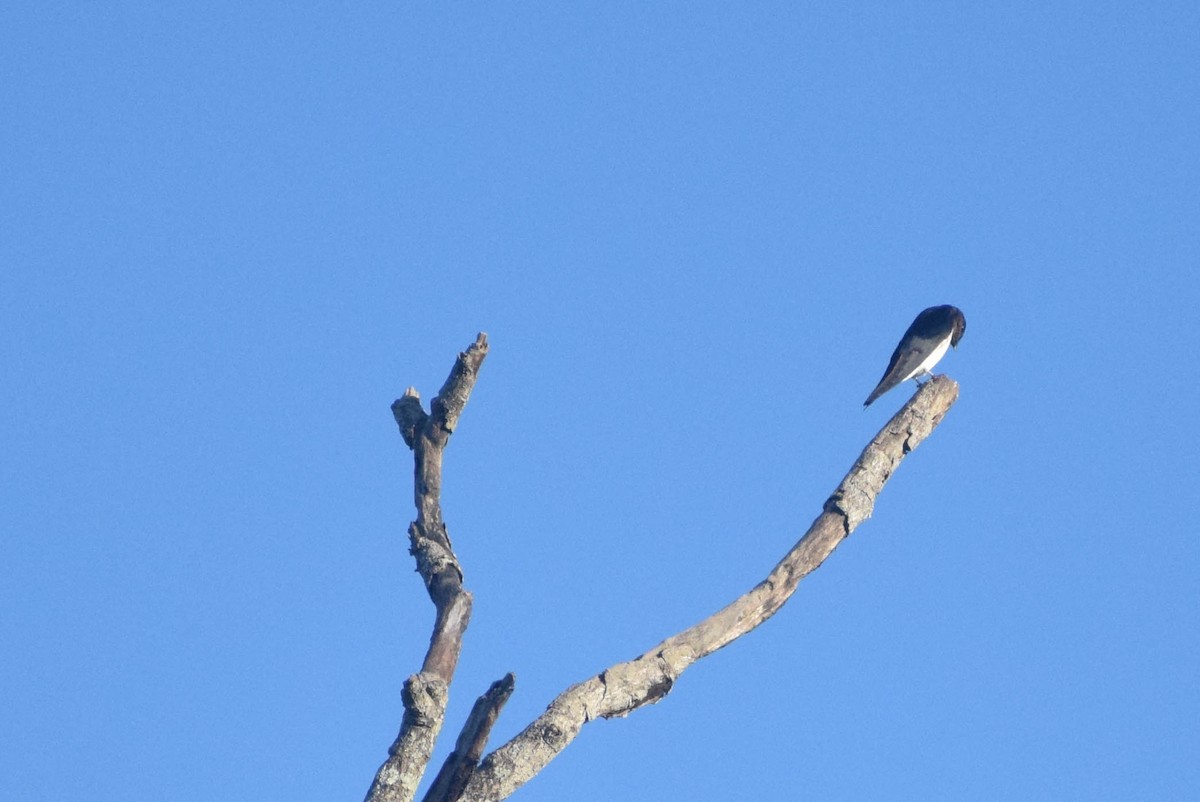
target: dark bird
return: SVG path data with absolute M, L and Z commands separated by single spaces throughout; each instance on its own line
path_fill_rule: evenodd
M 932 369 L 946 353 L 949 347 L 956 347 L 965 332 L 965 318 L 961 310 L 951 305 L 941 305 L 928 308 L 921 312 L 906 331 L 893 354 L 883 377 L 864 403 L 865 408 L 883 394 L 905 381 L 929 374 Z

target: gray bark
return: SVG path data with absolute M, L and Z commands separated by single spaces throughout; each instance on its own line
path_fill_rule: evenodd
M 435 608 L 435 621 L 431 641 L 420 671 L 406 679 L 401 694 L 404 711 L 400 731 L 365 798 L 367 802 L 410 802 L 425 771 L 444 720 L 449 690 L 461 651 L 462 638 L 471 617 L 472 595 L 462 587 L 463 573 L 443 521 L 440 500 L 443 452 L 474 386 L 480 368 L 489 351 L 486 335 L 480 332 L 474 344 L 460 354 L 446 382 L 431 403 L 429 415 L 423 411 L 417 391 L 411 387 L 391 407 L 404 441 L 414 453 L 414 499 L 418 517 L 409 525 L 410 550 Z

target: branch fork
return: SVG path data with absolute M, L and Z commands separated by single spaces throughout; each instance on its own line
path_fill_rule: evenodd
M 485 757 L 482 752 L 497 715 L 513 691 L 515 678 L 509 673 L 478 699 L 452 751 L 423 802 L 493 802 L 507 798 L 571 743 L 585 724 L 598 718 L 623 717 L 666 696 L 686 668 L 764 623 L 786 603 L 803 579 L 822 564 L 845 538 L 872 514 L 875 500 L 904 457 L 931 434 L 957 399 L 959 386 L 946 376 L 936 376 L 924 384 L 868 444 L 823 506 L 808 530 L 761 582 L 718 612 L 662 642 L 635 659 L 616 664 L 566 689 L 523 731 Z M 414 498 L 418 513 L 409 530 L 411 552 L 437 611 L 434 630 L 422 670 L 408 679 L 402 695 L 405 711 L 400 732 L 367 797 L 367 802 L 411 802 L 445 715 L 447 697 L 471 610 L 471 595 L 462 587 L 463 573 L 442 520 L 440 498 L 442 453 L 470 395 L 489 345 L 483 333 L 460 357 L 426 415 L 412 387 L 391 406 L 405 443 L 415 452 Z

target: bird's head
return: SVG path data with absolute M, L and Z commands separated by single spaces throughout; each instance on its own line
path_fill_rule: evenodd
M 965 317 L 961 311 L 955 307 L 951 307 L 951 313 L 953 321 L 953 326 L 951 338 L 951 346 L 956 349 L 965 332 L 966 325 L 965 321 Z

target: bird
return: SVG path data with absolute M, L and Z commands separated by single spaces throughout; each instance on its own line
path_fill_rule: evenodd
M 961 310 L 951 305 L 941 305 L 928 308 L 920 312 L 904 334 L 894 352 L 881 380 L 865 401 L 864 408 L 891 389 L 905 381 L 927 375 L 946 353 L 950 347 L 956 347 L 963 336 L 966 326 L 965 318 Z

